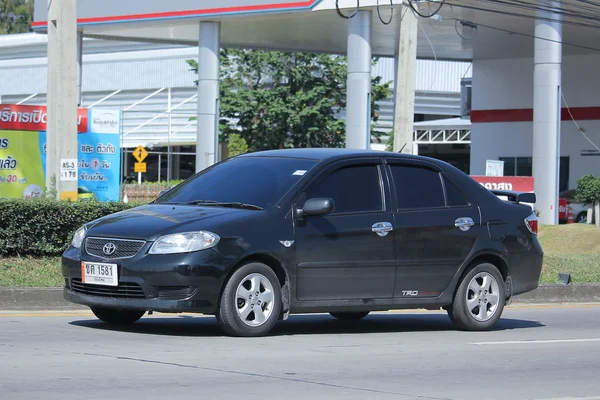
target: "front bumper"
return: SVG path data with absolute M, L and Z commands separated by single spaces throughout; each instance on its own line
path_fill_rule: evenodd
M 163 312 L 194 312 L 211 314 L 216 312 L 221 288 L 232 261 L 211 249 L 193 253 L 168 255 L 148 255 L 144 248 L 133 258 L 118 260 L 103 259 L 86 254 L 85 251 L 69 247 L 62 256 L 62 273 L 65 281 L 64 298 L 71 302 L 92 307 L 104 307 Z M 117 264 L 118 282 L 117 287 L 86 284 L 82 282 L 81 261 L 90 261 Z

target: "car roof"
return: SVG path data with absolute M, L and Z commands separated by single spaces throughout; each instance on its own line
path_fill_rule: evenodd
M 293 149 L 283 149 L 262 151 L 244 154 L 243 157 L 273 157 L 300 158 L 318 160 L 322 161 L 327 160 L 360 157 L 388 157 L 410 159 L 425 159 L 436 161 L 427 157 L 376 150 L 368 150 L 341 148 L 295 148 Z

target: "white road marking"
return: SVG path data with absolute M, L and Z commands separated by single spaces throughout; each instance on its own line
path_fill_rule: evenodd
M 571 397 L 555 398 L 537 399 L 540 400 L 600 400 L 600 397 L 598 396 L 594 396 L 590 397 Z
M 485 342 L 474 342 L 468 344 L 475 345 L 496 345 L 519 344 L 540 344 L 563 343 L 568 343 L 591 342 L 600 342 L 600 338 L 589 338 L 587 339 L 567 339 L 545 340 L 531 340 L 509 341 Z

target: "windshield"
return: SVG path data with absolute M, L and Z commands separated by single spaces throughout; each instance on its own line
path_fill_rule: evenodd
M 159 203 L 190 203 L 203 204 L 203 202 L 236 202 L 253 205 L 263 208 L 275 205 L 283 195 L 293 187 L 298 180 L 318 162 L 314 160 L 272 157 L 238 157 L 223 162 L 184 182 L 167 193 L 156 202 Z

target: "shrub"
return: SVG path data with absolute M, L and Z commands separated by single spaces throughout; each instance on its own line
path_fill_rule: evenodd
M 596 202 L 600 201 L 600 178 L 590 174 L 584 176 L 577 180 L 577 186 L 575 194 L 576 200 L 585 203 L 591 203 L 595 204 Z
M 248 152 L 248 147 L 247 143 L 244 138 L 243 138 L 238 134 L 234 133 L 229 135 L 228 146 L 228 153 L 229 157 L 233 157 Z
M 0 256 L 30 255 L 37 256 L 45 256 L 60 255 L 68 246 L 76 230 L 83 224 L 95 219 L 136 206 L 136 203 L 109 202 L 105 203 L 96 201 L 80 202 L 59 201 L 47 198 L 38 198 L 29 200 L 17 199 L 0 199 Z
M 167 183 L 166 179 L 160 182 L 152 181 L 144 181 L 143 180 L 142 185 L 156 185 L 167 186 L 172 187 L 184 182 L 184 179 L 180 179 L 176 180 L 172 179 Z M 132 184 L 137 184 L 137 181 L 134 183 Z

